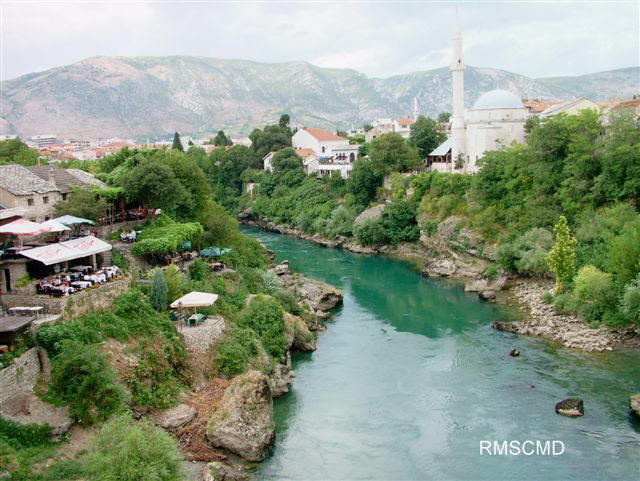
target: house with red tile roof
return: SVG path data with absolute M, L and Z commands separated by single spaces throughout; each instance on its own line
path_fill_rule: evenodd
M 300 129 L 292 136 L 292 144 L 295 149 L 310 149 L 320 158 L 332 157 L 334 148 L 348 143 L 347 139 L 334 134 L 325 130 L 318 128 L 309 128 L 305 127 Z

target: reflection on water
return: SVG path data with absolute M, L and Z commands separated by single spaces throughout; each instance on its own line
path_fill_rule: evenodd
M 294 356 L 294 367 L 297 373 L 291 392 L 274 402 L 278 439 L 272 456 L 259 467 L 261 479 L 377 479 L 381 480 L 446 479 L 640 479 L 640 424 L 629 416 L 628 399 L 631 392 L 640 392 L 640 357 L 637 353 L 587 354 L 564 350 L 540 340 L 492 330 L 491 323 L 504 315 L 495 305 L 483 303 L 455 285 L 422 278 L 407 264 L 381 257 L 356 255 L 342 250 L 324 248 L 289 237 L 249 230 L 276 252 L 279 260 L 288 259 L 292 269 L 345 289 L 345 303 L 319 338 L 317 352 Z M 567 450 L 559 457 L 492 457 L 479 455 L 479 440 L 529 440 L 562 439 Z M 585 401 L 585 416 L 574 420 L 554 414 L 554 402 L 569 396 L 581 396 Z M 519 358 L 509 358 L 508 353 L 515 345 L 523 353 Z

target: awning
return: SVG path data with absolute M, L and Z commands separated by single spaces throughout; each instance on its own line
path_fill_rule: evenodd
M 203 249 L 199 252 L 200 257 L 201 256 L 206 257 L 219 257 L 228 253 L 232 251 L 232 249 L 228 248 L 208 247 Z
M 49 232 L 60 232 L 70 230 L 70 228 L 59 222 L 53 219 L 43 222 L 41 225 L 47 227 Z
M 185 295 L 171 303 L 170 307 L 175 309 L 181 307 L 185 308 L 194 307 L 204 307 L 213 305 L 217 301 L 218 295 L 216 294 L 206 293 L 194 291 Z
M 453 140 L 451 136 L 441 144 L 434 150 L 428 155 L 431 156 L 445 156 L 451 149 L 453 144 Z
M 88 236 L 59 243 L 38 247 L 20 252 L 21 255 L 40 262 L 46 265 L 51 265 L 67 261 L 81 258 L 111 250 L 112 246 L 108 243 L 96 238 L 92 236 Z
M 66 215 L 53 219 L 61 224 L 68 225 L 85 224 L 89 224 L 93 225 L 95 223 L 90 220 L 70 215 Z
M 0 234 L 10 234 L 24 236 L 32 236 L 44 233 L 49 231 L 49 228 L 38 223 L 35 223 L 25 219 L 18 219 L 14 221 L 1 226 L 0 227 Z

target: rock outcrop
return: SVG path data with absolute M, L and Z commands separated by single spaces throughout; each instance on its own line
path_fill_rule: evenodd
M 250 371 L 233 379 L 223 396 L 215 412 L 208 421 L 206 434 L 208 439 L 214 446 L 227 449 L 248 461 L 255 462 L 265 459 L 269 453 L 275 441 L 275 427 L 273 419 L 273 407 L 271 391 L 266 376 L 258 371 Z
M 630 398 L 630 406 L 632 413 L 636 415 L 639 419 L 640 417 L 640 392 L 639 394 L 633 395 Z
M 583 400 L 579 398 L 569 398 L 559 402 L 555 405 L 555 409 L 556 413 L 566 416 L 571 417 L 578 417 L 584 415 L 584 407 Z
M 322 316 L 333 308 L 342 304 L 343 298 L 342 292 L 338 289 L 330 285 L 320 281 L 309 279 L 298 274 L 281 274 L 279 278 L 281 286 L 292 293 L 309 307 L 312 312 Z
M 173 430 L 185 425 L 193 420 L 196 414 L 196 410 L 192 407 L 186 404 L 178 404 L 180 405 L 157 412 L 154 417 L 157 424 L 163 428 L 169 430 Z
M 465 292 L 477 292 L 480 298 L 486 300 L 495 300 L 497 292 L 501 291 L 505 287 L 507 280 L 507 276 L 503 273 L 495 279 L 490 279 L 483 275 L 478 276 L 466 283 L 464 288 Z
M 384 210 L 385 204 L 379 204 L 375 206 L 367 209 L 362 212 L 358 215 L 354 221 L 354 227 L 366 221 L 371 220 L 375 220 L 379 219 L 382 214 L 383 210 Z

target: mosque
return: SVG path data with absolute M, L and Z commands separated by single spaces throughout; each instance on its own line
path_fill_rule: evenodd
M 487 92 L 480 96 L 469 111 L 464 109 L 464 73 L 462 36 L 457 20 L 453 40 L 453 56 L 451 68 L 452 78 L 452 99 L 453 109 L 451 119 L 451 133 L 448 139 L 435 149 L 429 156 L 427 161 L 433 171 L 469 173 L 479 172 L 477 162 L 487 151 L 509 146 L 512 142 L 523 143 L 525 134 L 525 124 L 528 112 L 519 97 L 511 92 L 498 89 Z

